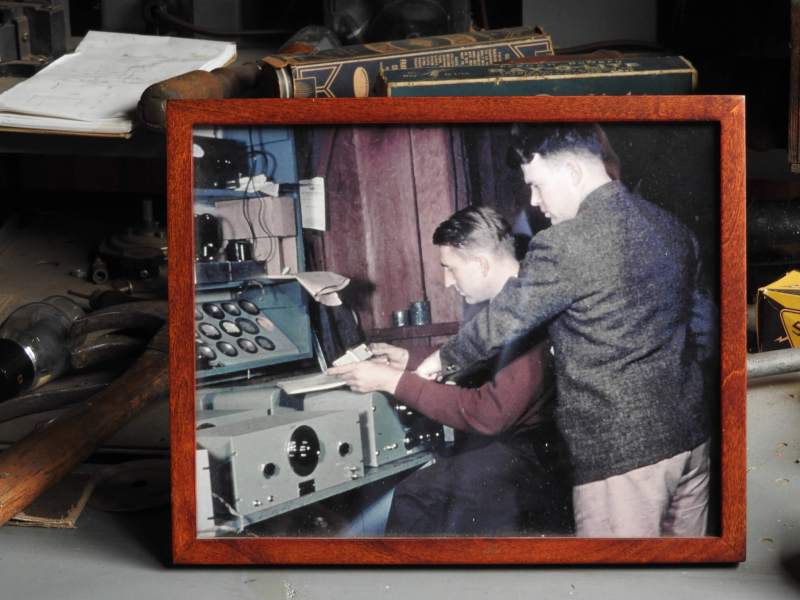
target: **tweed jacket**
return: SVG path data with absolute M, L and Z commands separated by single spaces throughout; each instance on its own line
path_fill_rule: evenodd
M 546 323 L 554 351 L 557 392 L 556 420 L 570 450 L 577 485 L 608 478 L 694 448 L 710 436 L 700 359 L 717 350 L 709 345 L 716 327 L 715 308 L 701 283 L 699 251 L 695 237 L 674 216 L 628 191 L 620 182 L 609 182 L 587 195 L 575 217 L 534 235 L 517 278 L 510 279 L 498 296 L 440 349 L 444 371 L 452 371 L 495 353 L 502 344 Z

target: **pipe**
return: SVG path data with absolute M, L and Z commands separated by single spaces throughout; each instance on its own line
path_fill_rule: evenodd
M 749 379 L 795 372 L 800 370 L 800 349 L 790 348 L 751 354 L 747 354 L 747 375 Z

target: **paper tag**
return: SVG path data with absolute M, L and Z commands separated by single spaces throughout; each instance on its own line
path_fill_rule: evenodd
M 443 426 L 444 441 L 447 443 L 451 443 L 455 442 L 455 430 L 451 427 L 447 426 Z
M 325 189 L 323 177 L 318 176 L 308 180 L 300 180 L 299 184 L 302 220 L 302 227 L 308 229 L 313 229 L 321 231 L 326 231 L 326 220 Z

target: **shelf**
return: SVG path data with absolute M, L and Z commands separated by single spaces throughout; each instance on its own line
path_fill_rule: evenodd
M 0 132 L 0 154 L 66 155 L 95 156 L 107 158 L 162 158 L 166 157 L 165 146 L 165 138 L 163 134 L 143 130 L 134 132 L 133 136 L 128 139 L 42 133 Z
M 446 322 L 417 326 L 391 327 L 392 328 L 375 329 L 367 332 L 366 336 L 370 342 L 382 342 L 404 340 L 426 337 L 434 337 L 455 335 L 458 332 L 459 322 Z

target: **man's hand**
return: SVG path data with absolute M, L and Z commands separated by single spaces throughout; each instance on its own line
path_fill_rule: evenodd
M 409 360 L 409 353 L 407 349 L 384 343 L 371 343 L 369 347 L 375 358 L 382 359 L 390 366 L 396 369 L 405 370 Z
M 442 367 L 441 362 L 440 353 L 438 350 L 425 358 L 416 370 L 415 373 L 425 379 L 432 380 L 439 378 L 442 373 Z
M 404 371 L 390 366 L 373 361 L 365 361 L 357 363 L 328 368 L 327 373 L 339 377 L 345 381 L 353 391 L 363 393 L 375 391 L 383 391 L 393 394 Z

